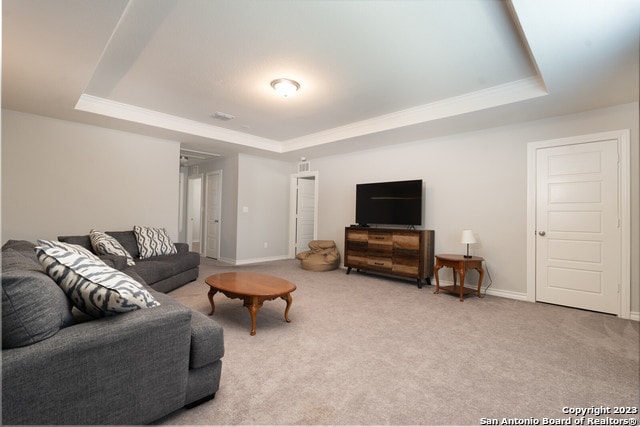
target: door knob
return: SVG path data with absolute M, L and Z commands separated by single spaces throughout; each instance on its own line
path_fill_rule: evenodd
M 541 236 L 545 236 L 546 234 L 546 232 L 544 231 L 540 231 L 537 233 Z

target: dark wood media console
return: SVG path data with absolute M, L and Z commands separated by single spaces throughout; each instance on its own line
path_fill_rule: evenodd
M 345 238 L 344 262 L 348 275 L 353 268 L 360 270 L 380 273 L 416 279 L 419 288 L 422 288 L 422 283 L 425 279 L 430 286 L 434 269 L 434 230 L 408 230 L 387 228 L 345 227 Z

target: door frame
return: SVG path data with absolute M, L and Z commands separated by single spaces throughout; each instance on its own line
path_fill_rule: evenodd
M 298 178 L 314 178 L 314 239 L 317 239 L 318 213 L 318 199 L 319 179 L 319 175 L 317 171 L 311 172 L 302 172 L 291 174 L 290 179 L 290 210 L 289 233 L 289 258 L 295 258 L 296 232 L 296 217 L 297 195 L 296 187 Z
M 207 257 L 208 243 L 208 222 L 210 213 L 208 209 L 209 190 L 208 186 L 209 184 L 208 177 L 214 175 L 218 175 L 217 188 L 218 205 L 220 210 L 219 214 L 218 231 L 218 248 L 217 246 L 218 259 L 220 259 L 221 238 L 222 228 L 222 174 L 223 170 L 215 170 L 206 173 L 204 179 L 204 196 L 203 205 L 204 213 L 203 218 L 204 226 L 202 250 L 203 249 L 202 255 Z
M 631 313 L 631 233 L 631 196 L 630 189 L 631 181 L 630 158 L 630 129 L 621 130 L 584 135 L 529 143 L 527 147 L 527 285 L 527 301 L 536 302 L 536 295 L 536 195 L 537 176 L 536 151 L 540 149 L 608 140 L 618 140 L 618 202 L 621 244 L 619 304 L 617 316 L 629 320 Z

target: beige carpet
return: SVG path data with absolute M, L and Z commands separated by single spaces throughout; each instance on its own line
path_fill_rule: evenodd
M 181 410 L 161 420 L 159 424 L 219 425 L 480 425 L 483 418 L 534 418 L 543 423 L 543 418 L 567 418 L 563 407 L 638 406 L 640 401 L 639 322 L 622 320 L 612 316 L 544 304 L 535 304 L 490 296 L 480 299 L 471 296 L 462 303 L 453 295 L 433 293 L 434 285 L 418 289 L 413 282 L 353 272 L 347 276 L 342 269 L 329 272 L 310 272 L 300 269 L 297 260 L 287 260 L 248 266 L 226 267 L 212 260 L 203 260 L 199 280 L 170 293 L 178 300 L 197 311 L 209 313 L 205 276 L 225 271 L 253 271 L 284 277 L 297 285 L 290 314 L 292 323 L 284 323 L 284 300 L 266 301 L 257 316 L 257 335 L 249 336 L 250 317 L 242 302 L 217 294 L 215 319 L 224 326 L 226 352 L 223 362 L 221 387 L 215 399 L 190 410 Z

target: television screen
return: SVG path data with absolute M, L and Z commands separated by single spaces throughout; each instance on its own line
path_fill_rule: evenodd
M 423 189 L 422 180 L 404 181 L 358 184 L 356 186 L 356 221 L 360 226 L 374 224 L 422 226 L 422 203 Z

